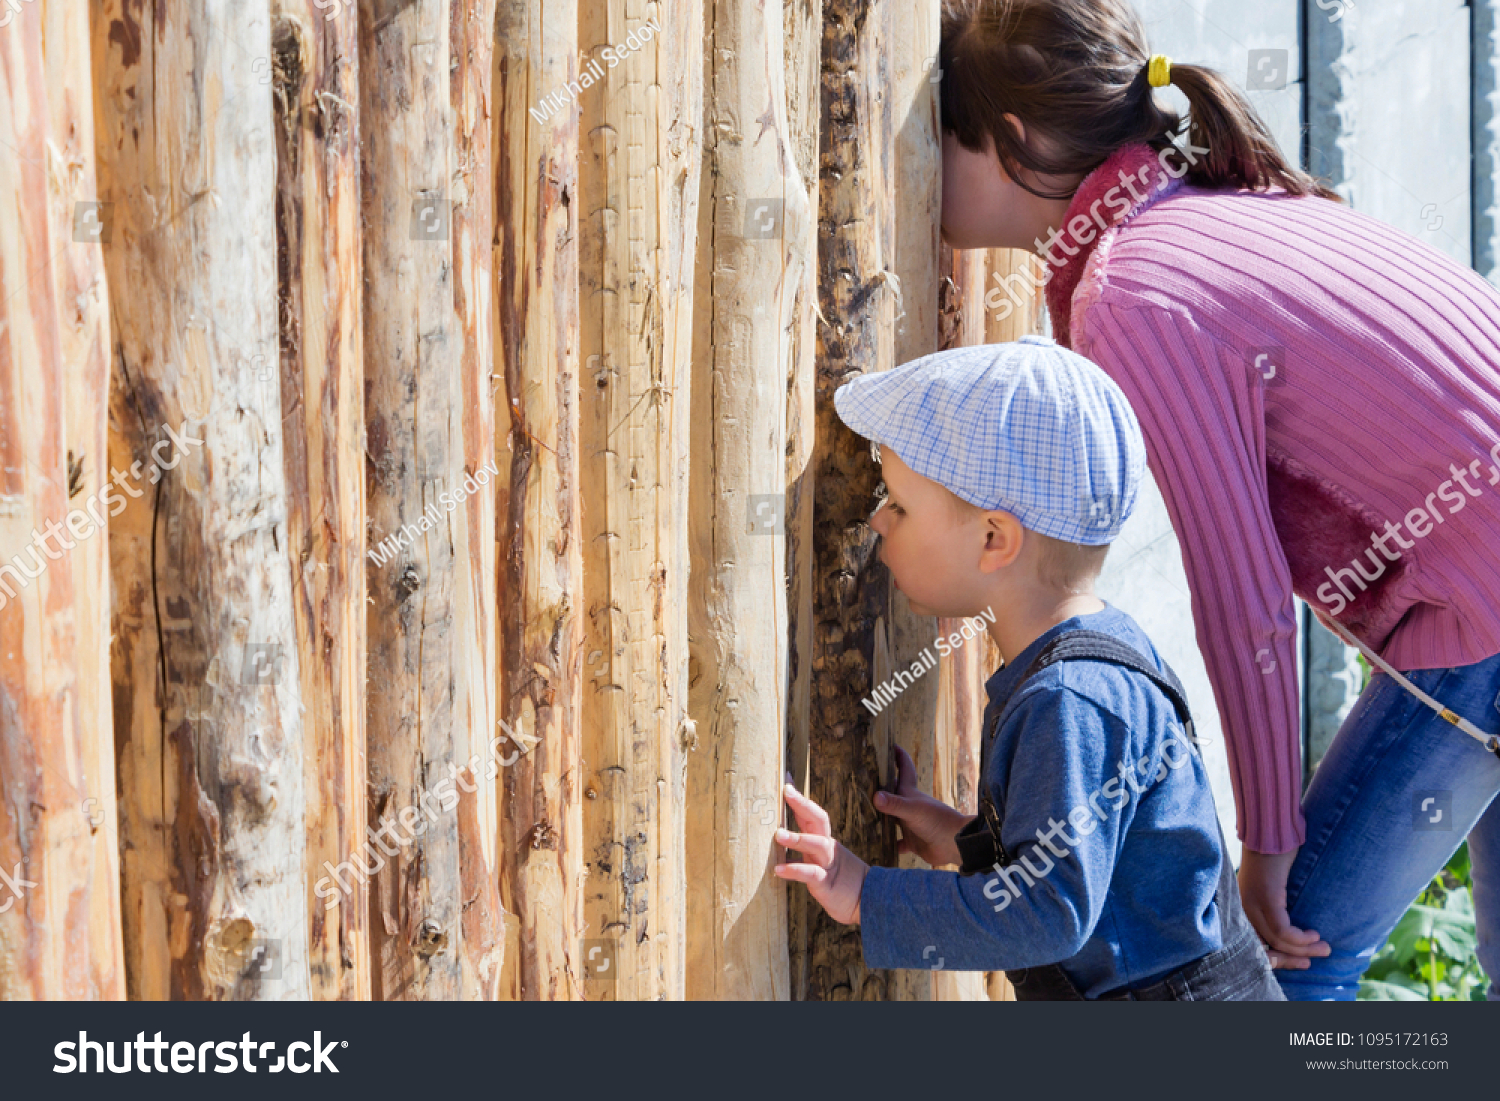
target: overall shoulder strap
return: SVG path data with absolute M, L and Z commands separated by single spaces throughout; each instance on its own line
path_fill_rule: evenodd
M 1013 686 L 998 712 L 990 730 L 986 731 L 982 755 L 987 755 L 993 737 L 1021 686 L 1035 674 L 1049 665 L 1066 660 L 1099 660 L 1113 662 L 1145 675 L 1158 685 L 1172 703 L 1189 742 L 1196 744 L 1190 712 L 1183 687 L 1173 671 L 1163 663 L 1160 673 L 1136 648 L 1112 635 L 1085 629 L 1076 629 L 1057 636 L 1040 651 Z M 987 792 L 982 792 L 979 801 L 979 815 L 954 836 L 963 860 L 960 874 L 968 875 L 990 867 L 1010 863 L 1000 839 L 1001 819 Z
M 1091 630 L 1079 629 L 1057 636 L 1038 654 L 1016 686 L 1047 666 L 1063 660 L 1078 659 L 1111 661 L 1145 675 L 1158 685 L 1171 702 L 1190 739 L 1193 735 L 1190 713 L 1184 689 L 1174 672 L 1164 664 L 1160 672 L 1133 646 L 1114 636 Z

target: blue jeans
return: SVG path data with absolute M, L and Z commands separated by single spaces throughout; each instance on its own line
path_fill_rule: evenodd
M 1488 998 L 1500 1001 L 1500 806 L 1500 760 L 1471 737 L 1445 721 L 1386 674 L 1377 671 L 1347 717 L 1305 794 L 1306 838 L 1291 869 L 1286 890 L 1290 920 L 1295 927 L 1316 930 L 1331 947 L 1330 956 L 1312 959 L 1310 969 L 1275 971 L 1289 1000 L 1353 1000 L 1363 973 L 1397 921 L 1468 836 L 1472 862 L 1480 961 L 1491 981 Z M 1488 733 L 1500 733 L 1500 654 L 1467 666 L 1413 671 L 1405 675 L 1417 686 Z

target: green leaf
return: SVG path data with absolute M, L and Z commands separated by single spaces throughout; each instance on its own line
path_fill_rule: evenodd
M 1415 957 L 1417 950 L 1417 942 L 1428 933 L 1429 924 L 1423 912 L 1426 908 L 1418 905 L 1413 907 L 1404 914 L 1390 934 L 1388 942 L 1396 959 L 1404 966 Z
M 1470 888 L 1464 887 L 1451 891 L 1444 902 L 1444 908 L 1448 913 L 1467 917 L 1472 921 L 1475 913 Z
M 1447 863 L 1446 868 L 1461 885 L 1467 888 L 1472 886 L 1472 872 L 1471 861 L 1467 841 L 1464 841 Z
M 1357 996 L 1362 1000 L 1484 1000 L 1490 983 L 1476 957 L 1477 932 L 1471 887 L 1472 873 L 1467 843 L 1460 846 L 1444 869 L 1419 896 L 1417 901 L 1401 918 L 1384 945 L 1375 953 Z

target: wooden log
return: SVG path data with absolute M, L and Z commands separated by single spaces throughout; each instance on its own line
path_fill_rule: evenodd
M 992 670 L 985 667 L 987 648 L 983 640 L 972 640 L 941 660 L 935 674 L 938 679 L 937 742 L 934 748 L 933 794 L 969 816 L 977 813 L 978 748 L 986 697 L 983 685 Z M 987 999 L 984 972 L 942 970 L 933 974 L 933 1001 L 982 1001 Z M 962 628 L 962 620 L 943 617 L 937 620 L 937 632 L 946 636 Z M 957 872 L 957 864 L 947 869 Z
M 106 249 L 116 345 L 111 454 L 127 502 L 110 539 L 115 598 L 114 707 L 122 812 L 124 922 L 130 994 L 135 997 L 265 999 L 309 997 L 301 691 L 289 563 L 279 390 L 270 23 L 266 2 L 225 7 L 200 0 L 150 8 L 118 0 L 98 0 L 93 25 L 101 199 L 113 204 L 112 240 Z
M 496 233 L 491 94 L 497 0 L 450 0 L 449 84 L 453 126 L 453 157 L 450 180 L 454 308 L 461 338 L 460 387 L 463 469 L 485 487 L 467 495 L 455 517 L 463 550 L 455 562 L 455 622 L 462 644 L 454 655 L 460 733 L 465 736 L 459 751 L 479 780 L 470 813 L 459 813 L 464 930 L 460 955 L 462 988 L 467 999 L 495 1000 L 503 966 L 504 935 L 497 866 L 499 773 L 510 750 L 496 738 L 497 576 L 495 456 L 493 248 Z
M 111 628 L 111 684 L 116 752 L 116 780 L 121 879 L 122 943 L 128 998 L 159 1001 L 173 997 L 169 921 L 187 924 L 171 885 L 169 799 L 176 802 L 163 707 L 170 702 L 172 722 L 201 723 L 204 684 L 179 685 L 170 697 L 163 683 L 152 573 L 155 523 L 154 488 L 144 507 L 130 507 L 151 487 L 130 474 L 142 425 L 131 404 L 130 381 L 122 374 L 124 345 L 118 330 L 122 322 L 117 306 L 130 291 L 113 294 L 107 460 L 99 469 L 123 476 L 111 495 L 108 535 L 112 595 Z M 124 170 L 120 191 L 128 194 L 142 173 L 133 163 L 115 166 L 116 135 L 139 110 L 143 24 L 123 3 L 92 3 L 90 24 L 96 112 L 97 192 L 102 200 L 114 189 L 113 178 Z M 138 249 L 140 241 L 124 235 L 124 216 L 133 212 L 102 201 L 92 216 L 105 247 L 110 280 L 129 273 L 125 249 Z
M 50 3 L 37 13 L 8 13 L 0 39 L 0 142 L 8 150 L 0 169 L 0 878 L 0 999 L 121 998 L 123 991 L 117 875 L 110 724 L 101 678 L 107 678 L 105 535 L 108 509 L 97 498 L 103 450 L 106 308 L 98 241 L 73 239 L 74 202 L 93 199 L 91 99 L 87 43 L 52 38 L 52 31 L 79 32 L 77 14 Z
M 687 461 L 694 254 L 701 153 L 703 0 L 612 0 L 580 8 L 580 44 L 596 70 L 586 90 L 579 74 L 582 117 L 592 120 L 581 140 L 580 348 L 592 397 L 581 410 L 585 589 L 584 822 L 589 872 L 584 950 L 588 997 L 642 1000 L 684 996 L 684 800 L 686 757 L 696 738 L 687 713 Z
M 773 876 L 783 783 L 787 629 L 785 529 L 788 383 L 811 370 L 811 349 L 795 332 L 815 274 L 815 213 L 793 154 L 784 71 L 782 23 L 748 0 L 716 0 L 706 15 L 705 39 L 712 72 L 705 74 L 707 106 L 702 205 L 699 218 L 698 317 L 694 362 L 689 533 L 693 565 L 688 622 L 691 645 L 689 704 L 700 742 L 688 765 L 687 850 L 689 866 L 687 997 L 696 999 L 783 1000 L 789 998 L 785 883 Z
M 813 633 L 813 533 L 816 357 L 817 269 L 815 264 L 800 289 L 791 324 L 791 340 L 795 351 L 787 384 L 786 537 L 787 602 L 789 617 L 787 672 L 787 766 L 799 791 L 808 791 L 811 706 L 811 657 Z M 819 206 L 819 143 L 821 104 L 821 60 L 822 0 L 783 0 L 784 52 L 788 124 L 793 160 L 813 210 Z M 788 942 L 792 1000 L 807 1000 L 810 959 L 808 929 L 810 898 L 805 890 L 788 890 Z M 784 810 L 777 817 L 796 828 Z
M 495 179 L 499 217 L 496 250 L 496 459 L 499 475 L 501 574 L 499 593 L 501 641 L 497 673 L 499 714 L 508 727 L 501 785 L 500 884 L 509 923 L 502 999 L 581 999 L 584 981 L 577 953 L 584 933 L 581 745 L 583 584 L 579 494 L 578 109 L 575 98 L 556 103 L 548 98 L 578 80 L 578 0 L 502 0 L 497 16 L 495 55 Z
M 895 366 L 938 350 L 941 147 L 936 84 L 932 81 L 939 36 L 939 7 L 931 4 L 897 4 L 890 9 L 891 134 L 894 186 L 888 200 L 897 212 L 890 269 L 896 279 Z M 951 738 L 951 730 L 939 723 L 939 676 L 922 676 L 904 690 L 873 720 L 879 745 L 901 745 L 913 758 L 921 791 L 932 792 L 934 766 L 939 742 Z M 941 620 L 912 613 L 905 594 L 892 590 L 889 624 L 889 666 L 876 668 L 875 683 L 883 682 L 897 669 L 907 669 L 928 654 L 938 657 L 940 668 L 953 662 L 952 656 L 939 656 L 933 646 Z M 931 971 L 897 970 L 890 973 L 888 995 L 893 1000 L 931 1000 L 935 995 L 942 945 L 933 945 Z M 927 868 L 915 854 L 895 855 L 897 830 L 894 819 L 884 819 L 889 862 L 903 868 Z M 883 786 L 894 783 L 894 755 L 886 751 L 879 759 Z
M 884 745 L 878 744 L 869 712 L 858 702 L 871 691 L 890 612 L 888 574 L 875 558 L 876 538 L 866 522 L 880 476 L 867 443 L 842 424 L 833 407 L 833 391 L 859 374 L 890 369 L 894 358 L 893 213 L 890 105 L 888 6 L 876 0 L 825 0 L 822 45 L 823 123 L 820 148 L 819 303 L 815 469 L 812 673 L 817 692 L 810 702 L 810 795 L 827 810 L 834 835 L 868 861 L 890 864 L 889 835 L 870 799 L 880 782 Z M 888 974 L 866 970 L 857 927 L 836 925 L 817 907 L 808 908 L 808 998 L 820 1000 L 879 1000 L 887 997 Z
M 331 19 L 310 0 L 272 0 L 272 67 L 277 155 L 276 217 L 281 302 L 280 367 L 288 494 L 288 529 L 304 715 L 310 977 L 315 1000 L 370 998 L 368 892 L 358 879 L 346 878 L 350 891 L 340 890 L 338 867 L 365 844 L 365 579 L 364 422 L 362 335 L 363 280 L 360 229 L 357 21 L 353 13 Z
M 485 763 L 493 723 L 492 652 L 480 624 L 494 604 L 478 607 L 486 584 L 475 568 L 485 557 L 472 543 L 491 537 L 474 529 L 473 496 L 487 496 L 491 441 L 484 439 L 483 412 L 472 409 L 478 384 L 463 371 L 487 371 L 483 327 L 491 309 L 479 270 L 484 217 L 472 208 L 477 173 L 472 133 L 456 138 L 455 129 L 489 122 L 477 104 L 453 110 L 454 68 L 461 86 L 489 63 L 469 54 L 471 26 L 451 24 L 448 0 L 371 0 L 359 8 L 360 121 L 362 138 L 365 289 L 364 355 L 369 563 L 367 728 L 369 817 L 377 848 L 371 849 L 372 997 L 381 1000 L 491 997 L 499 976 L 497 916 L 492 902 L 482 897 L 478 922 L 464 907 L 476 892 L 491 892 L 487 824 L 495 821 Z
M 1044 305 L 1041 289 L 1043 284 L 1044 264 L 1036 255 L 1021 250 L 993 249 L 980 252 L 986 280 L 981 294 L 984 343 L 999 343 L 1013 341 L 1024 335 L 1041 331 L 1040 320 Z
M 87 494 L 97 494 L 108 475 L 109 316 L 103 249 L 85 233 L 74 241 L 73 228 L 82 204 L 97 201 L 93 93 L 87 6 L 56 0 L 45 0 L 43 36 L 50 120 L 49 171 L 62 356 L 68 397 L 64 411 L 69 465 L 69 501 L 77 507 L 86 505 Z M 88 788 L 84 803 L 93 837 L 93 887 L 89 895 L 88 963 L 82 970 L 90 997 L 118 999 L 125 996 L 119 887 L 119 850 L 109 658 L 110 591 L 107 529 L 102 527 L 73 552 L 80 755 Z

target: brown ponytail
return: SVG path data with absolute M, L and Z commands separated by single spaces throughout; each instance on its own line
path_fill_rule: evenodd
M 1143 26 L 1128 0 L 943 0 L 938 66 L 941 70 L 941 124 L 967 149 L 981 149 L 988 134 L 1005 171 L 1028 191 L 1046 198 L 1067 199 L 1069 194 L 1045 194 L 1018 178 L 1018 167 L 1043 175 L 1082 177 L 1122 146 L 1141 142 L 1163 151 L 1184 133 L 1184 119 L 1157 102 L 1147 78 L 1148 54 Z M 1210 68 L 1173 63 L 1169 80 L 1189 100 L 1188 141 L 1208 154 L 1198 154 L 1186 173 L 1187 182 L 1207 188 L 1285 189 L 1289 194 L 1339 198 L 1328 186 L 1287 163 L 1255 109 L 1232 83 Z M 1003 116 L 1017 116 L 1029 132 L 1044 136 L 1049 149 L 1021 142 Z

